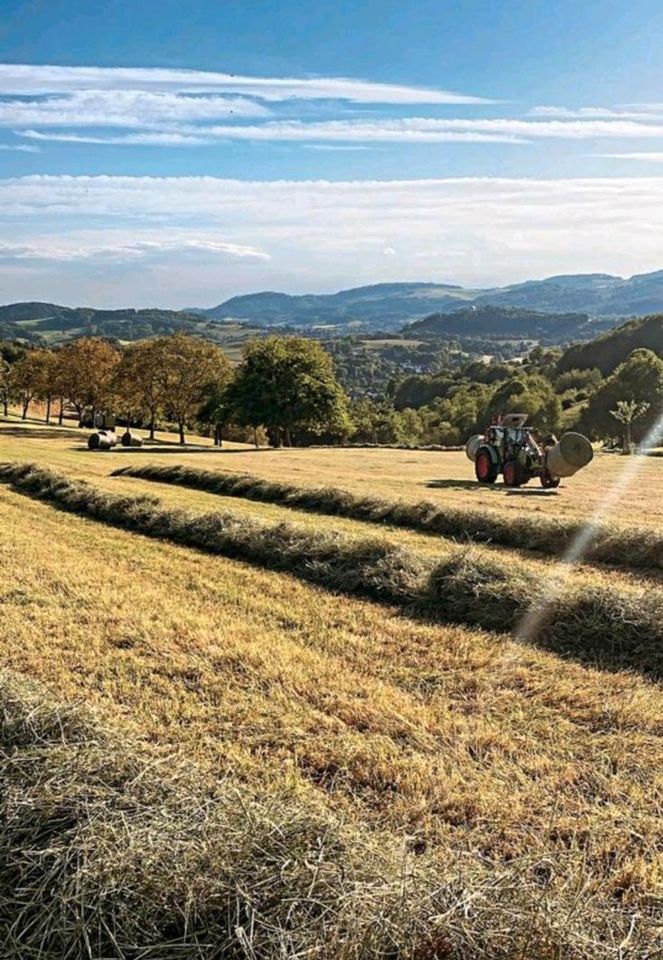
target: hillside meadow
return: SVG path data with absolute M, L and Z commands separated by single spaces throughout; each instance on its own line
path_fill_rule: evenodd
M 650 958 L 663 951 L 662 692 L 652 675 L 646 636 L 624 670 L 597 657 L 546 649 L 533 638 L 515 639 L 513 621 L 486 631 L 465 621 L 445 622 L 444 608 L 427 618 L 398 603 L 369 601 L 267 566 L 160 539 L 34 498 L 27 489 L 0 484 L 0 549 L 5 576 L 0 591 L 0 650 L 10 678 L 1 685 L 5 723 L 23 732 L 2 747 L 15 760 L 2 775 L 10 805 L 0 839 L 19 882 L 0 889 L 0 929 L 16 956 L 141 958 L 218 957 L 546 960 L 565 958 Z M 555 558 L 489 544 L 474 546 L 453 539 L 110 473 L 122 465 L 154 463 L 236 472 L 306 487 L 334 486 L 357 493 L 475 509 L 511 517 L 585 519 L 601 506 L 624 466 L 624 458 L 604 454 L 555 493 L 478 488 L 463 454 L 364 449 L 254 450 L 237 445 L 194 452 L 89 453 L 83 432 L 12 421 L 0 424 L 0 461 L 31 462 L 125 499 L 127 513 L 138 496 L 196 515 L 225 512 L 247 522 L 280 523 L 346 544 L 373 538 L 429 565 L 468 549 L 470 558 L 504 572 L 505 598 L 513 572 L 544 583 L 558 574 Z M 616 612 L 658 596 L 660 573 L 585 564 L 567 577 L 577 595 L 614 596 Z M 663 459 L 642 459 L 638 475 L 609 520 L 623 527 L 660 528 Z M 488 593 L 476 583 L 467 589 L 477 602 L 500 610 L 500 583 Z M 159 834 L 186 852 L 173 876 Z M 250 829 L 262 838 L 260 847 L 236 841 Z M 29 864 L 20 858 L 26 835 L 32 837 Z M 221 821 L 205 812 L 214 793 Z M 84 716 L 70 726 L 71 705 Z

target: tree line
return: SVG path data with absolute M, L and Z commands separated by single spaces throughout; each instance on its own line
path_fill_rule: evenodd
M 95 413 L 111 411 L 129 425 L 146 427 L 152 440 L 158 427 L 174 425 L 183 444 L 190 428 L 209 434 L 220 444 L 223 437 L 269 443 L 275 446 L 347 441 L 376 444 L 451 445 L 463 443 L 500 412 L 525 412 L 533 426 L 546 432 L 577 428 L 595 440 L 621 439 L 625 446 L 645 437 L 663 410 L 663 359 L 651 350 L 636 349 L 607 377 L 596 369 L 560 369 L 561 350 L 536 348 L 519 364 L 470 362 L 460 369 L 447 368 L 432 376 L 410 376 L 391 383 L 382 396 L 349 399 L 337 378 L 334 360 L 319 342 L 296 336 L 273 336 L 248 342 L 240 365 L 233 367 L 220 346 L 181 332 L 121 346 L 100 338 L 84 337 L 53 349 L 0 343 L 0 399 L 6 416 L 10 405 L 18 404 L 24 419 L 34 401 L 45 406 L 45 419 L 62 421 L 67 410 L 76 413 L 80 423 L 94 423 Z
M 185 443 L 187 429 L 200 426 L 211 430 L 217 443 L 228 426 L 245 427 L 257 439 L 259 429 L 275 445 L 289 445 L 313 436 L 329 436 L 342 439 L 353 433 L 347 397 L 337 382 L 332 360 L 317 342 L 297 337 L 270 337 L 249 342 L 240 365 L 234 369 L 220 346 L 180 332 L 119 347 L 101 338 L 84 337 L 54 349 L 3 344 L 0 363 L 0 401 L 7 416 L 10 405 L 19 404 L 24 420 L 33 402 L 45 403 L 45 420 L 63 422 L 67 408 L 74 410 L 80 423 L 95 422 L 95 414 L 112 411 L 129 425 L 145 425 L 152 440 L 159 424 L 175 424 L 181 443 Z

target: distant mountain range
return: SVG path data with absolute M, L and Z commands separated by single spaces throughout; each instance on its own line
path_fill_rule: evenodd
M 619 317 L 663 311 L 663 270 L 626 279 L 605 274 L 566 275 L 490 289 L 473 290 L 450 284 L 418 283 L 390 283 L 356 288 L 332 294 L 289 295 L 284 293 L 264 292 L 235 297 L 200 313 L 215 320 L 240 320 L 262 326 L 286 325 L 302 328 L 328 327 L 362 331 L 379 329 L 393 330 L 433 314 L 448 313 L 469 305 L 513 307 L 550 313 L 583 313 L 593 317 Z
M 301 330 L 325 337 L 403 330 L 406 336 L 434 336 L 453 339 L 479 337 L 527 338 L 560 343 L 591 338 L 615 325 L 617 318 L 663 312 L 663 270 L 626 279 L 603 274 L 587 274 L 560 276 L 486 290 L 473 290 L 450 284 L 420 283 L 385 283 L 326 294 L 291 295 L 282 293 L 264 292 L 235 297 L 211 309 L 179 311 L 141 309 L 105 310 L 66 307 L 52 303 L 24 302 L 0 306 L 0 337 L 55 341 L 63 338 L 93 333 L 130 341 L 182 329 L 215 339 L 223 334 L 218 326 L 239 323 L 262 329 Z

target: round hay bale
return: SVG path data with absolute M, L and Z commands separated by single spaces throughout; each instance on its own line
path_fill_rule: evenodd
M 589 464 L 593 458 L 593 449 L 588 439 L 581 434 L 574 432 L 566 432 L 555 445 L 546 451 L 546 466 L 549 472 L 555 476 L 562 477 L 570 477 Z
M 91 450 L 109 450 L 117 444 L 117 438 L 115 434 L 104 430 L 99 430 L 95 433 L 91 434 L 88 440 L 88 448 Z
M 131 432 L 128 428 L 122 436 L 120 441 L 123 447 L 142 447 L 143 443 L 143 439 L 140 437 L 131 433 Z
M 467 442 L 465 448 L 465 453 L 469 460 L 475 462 L 478 451 L 483 439 L 481 435 L 477 434 L 472 436 Z

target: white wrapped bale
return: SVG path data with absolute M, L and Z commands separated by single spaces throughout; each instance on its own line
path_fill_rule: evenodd
M 553 447 L 547 448 L 546 453 L 546 467 L 550 474 L 557 477 L 570 477 L 589 464 L 593 458 L 593 449 L 588 439 L 581 434 L 574 432 L 566 432 Z

